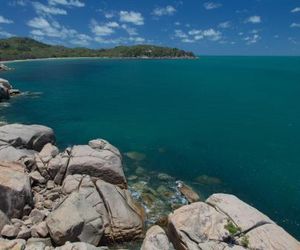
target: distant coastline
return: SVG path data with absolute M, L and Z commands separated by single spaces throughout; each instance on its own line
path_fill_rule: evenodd
M 11 60 L 7 60 L 1 61 L 0 59 L 0 63 L 5 63 L 5 64 L 21 62 L 39 61 L 43 61 L 62 60 L 83 60 L 87 59 L 100 60 L 104 59 L 121 60 L 195 60 L 199 58 L 200 57 L 49 57 L 49 58 L 21 59 Z
M 164 47 L 153 45 L 143 44 L 145 45 L 122 46 L 118 46 L 113 48 L 103 49 L 75 48 L 70 48 L 62 46 L 56 46 L 43 43 L 30 38 L 13 37 L 6 39 L 0 39 L 0 62 L 6 62 L 33 59 L 67 59 L 71 58 L 75 59 L 82 58 L 101 58 L 124 59 L 192 59 L 197 58 L 194 53 L 176 48 Z

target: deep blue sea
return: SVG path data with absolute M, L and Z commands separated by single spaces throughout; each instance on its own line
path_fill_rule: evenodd
M 137 151 L 147 155 L 142 166 L 148 170 L 165 172 L 191 184 L 206 197 L 213 192 L 231 192 L 261 210 L 300 240 L 300 57 L 201 57 L 197 60 L 129 60 L 89 59 L 23 62 L 9 64 L 16 70 L 0 74 L 1 78 L 7 78 L 15 87 L 32 94 L 13 98 L 10 102 L 10 106 L 0 108 L 0 117 L 8 122 L 33 123 L 43 124 L 51 127 L 55 130 L 59 147 L 63 148 L 72 144 L 85 144 L 92 138 L 105 138 L 118 147 L 122 152 Z M 196 178 L 202 175 L 210 176 L 222 181 L 208 185 L 197 185 Z

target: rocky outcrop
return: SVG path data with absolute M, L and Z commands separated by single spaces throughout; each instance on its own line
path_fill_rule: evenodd
M 0 209 L 9 217 L 21 218 L 24 213 L 24 207 L 27 205 L 31 206 L 33 203 L 31 189 L 30 180 L 28 176 L 24 171 L 26 167 L 19 163 L 9 162 L 0 162 Z
M 12 87 L 7 80 L 0 78 L 0 101 L 9 99 L 10 97 L 10 92 L 9 92 Z
M 11 96 L 13 96 L 21 94 L 20 90 L 16 89 L 13 89 L 13 88 L 9 82 L 9 81 L 6 80 L 2 78 L 0 78 L 0 103 L 2 100 L 6 100 L 10 99 Z M 0 66 L 0 72 L 1 70 L 1 64 Z
M 141 248 L 141 250 L 170 250 L 174 249 L 167 236 L 164 230 L 160 227 L 155 225 L 156 226 L 152 226 L 147 232 Z
M 171 239 L 176 249 L 182 250 L 193 249 L 243 249 L 247 248 L 254 249 L 258 249 L 293 250 L 300 249 L 300 243 L 272 221 L 266 216 L 257 210 L 232 195 L 222 194 L 214 194 L 204 202 L 197 202 L 180 208 L 174 211 L 169 217 L 168 227 Z
M 2 63 L 0 63 L 0 71 L 8 71 L 12 69 Z
M 257 249 L 293 250 L 300 249 L 300 243 L 265 215 L 232 195 L 222 194 L 214 194 L 204 202 L 198 202 L 201 197 L 189 186 L 181 182 L 176 182 L 177 190 L 175 186 L 175 180 L 165 174 L 156 175 L 164 184 L 153 188 L 147 185 L 148 177 L 145 170 L 139 172 L 141 177 L 130 178 L 144 178 L 142 182 L 134 183 L 129 192 L 122 165 L 122 158 L 119 150 L 103 139 L 91 140 L 89 144 L 70 147 L 61 152 L 53 143 L 55 138 L 52 129 L 37 125 L 29 126 L 14 124 L 0 127 L 0 159 L 13 160 L 18 162 L 0 161 L 0 234 L 4 239 L 0 239 L 0 249 L 52 250 L 56 248 L 58 250 L 95 250 L 106 249 L 98 245 L 108 245 L 141 239 L 144 230 L 145 210 L 135 201 L 138 200 L 148 209 L 147 214 L 156 213 L 165 205 L 175 210 L 167 217 L 151 220 L 164 227 L 154 226 L 148 230 L 142 246 L 142 250 L 174 249 L 179 250 L 197 249 L 228 250 Z M 158 194 L 163 196 L 165 200 L 155 201 Z M 175 199 L 176 203 L 168 203 Z

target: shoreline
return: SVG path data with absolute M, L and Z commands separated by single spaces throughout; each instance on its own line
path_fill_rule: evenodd
M 105 60 L 109 59 L 116 60 L 196 60 L 200 57 L 194 57 L 196 58 L 190 57 L 48 57 L 50 58 L 45 58 L 27 59 L 23 59 L 9 60 L 1 61 L 0 59 L 0 63 L 5 64 L 22 62 L 41 61 L 63 60 L 85 60 L 90 59 L 97 60 L 101 60 L 105 59 Z

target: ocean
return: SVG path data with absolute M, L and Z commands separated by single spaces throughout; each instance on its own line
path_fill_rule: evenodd
M 300 57 L 203 57 L 196 60 L 126 60 L 102 59 L 52 60 L 11 63 L 15 70 L 10 72 L 0 73 L 0 77 L 8 79 L 14 87 L 28 94 L 12 98 L 7 106 L 2 104 L 0 111 L 0 118 L 10 123 L 41 124 L 49 126 L 55 130 L 58 145 L 61 149 L 74 144 L 85 144 L 92 138 L 104 138 L 119 148 L 122 152 L 138 152 L 144 158 L 138 164 L 148 171 L 164 172 L 188 183 L 204 197 L 216 192 L 232 193 L 265 213 L 294 236 L 300 240 Z M 130 163 L 124 155 L 124 160 L 127 170 L 126 174 L 130 176 Z

